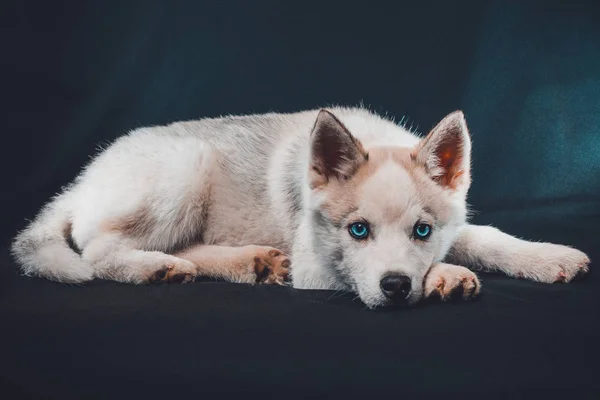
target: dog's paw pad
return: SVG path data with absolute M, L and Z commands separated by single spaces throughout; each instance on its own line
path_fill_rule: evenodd
M 253 269 L 256 277 L 254 282 L 262 284 L 272 284 L 285 285 L 289 277 L 289 269 L 291 265 L 291 261 L 284 253 L 279 250 L 268 247 L 255 246 L 252 249 L 254 253 L 253 264 L 254 262 Z
M 153 272 L 148 278 L 148 282 L 153 284 L 158 283 L 186 283 L 191 282 L 195 279 L 194 268 L 192 264 L 185 263 L 184 265 L 180 266 L 169 264 L 162 267 Z

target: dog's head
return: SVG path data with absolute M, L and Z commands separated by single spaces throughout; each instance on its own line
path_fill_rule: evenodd
M 328 262 L 345 284 L 357 292 L 363 302 L 370 308 L 398 303 L 413 304 L 422 298 L 424 278 L 431 265 L 444 257 L 456 235 L 457 230 L 466 220 L 466 196 L 470 183 L 470 139 L 463 113 L 458 111 L 448 115 L 418 144 L 410 148 L 373 146 L 366 148 L 346 127 L 338 118 L 328 111 L 322 109 L 318 116 L 311 135 L 311 155 L 308 179 L 311 190 L 311 209 L 316 252 Z

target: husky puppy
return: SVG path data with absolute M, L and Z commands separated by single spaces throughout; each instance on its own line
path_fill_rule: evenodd
M 470 185 L 470 139 L 463 112 L 457 111 L 448 115 L 423 138 L 364 109 L 335 107 L 289 114 L 269 114 L 197 120 L 137 129 L 122 137 L 99 154 L 70 185 L 52 199 L 13 241 L 12 252 L 24 273 L 63 282 L 80 283 L 97 278 L 137 284 L 160 282 L 189 282 L 199 275 L 235 282 L 281 284 L 291 279 L 292 286 L 301 289 L 330 289 L 356 292 L 368 308 L 397 304 L 413 304 L 425 297 L 436 296 L 445 299 L 458 292 L 465 300 L 478 295 L 481 285 L 477 277 L 468 267 L 544 282 L 567 282 L 588 271 L 589 258 L 581 251 L 562 245 L 523 241 L 489 226 L 468 225 L 466 196 Z

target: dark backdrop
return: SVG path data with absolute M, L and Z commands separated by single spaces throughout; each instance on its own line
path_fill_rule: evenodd
M 518 232 L 527 227 L 507 221 L 504 216 L 536 213 L 597 218 L 600 187 L 600 14 L 593 2 L 570 2 L 436 1 L 356 2 L 203 1 L 51 2 L 19 1 L 11 7 L 2 26 L 3 49 L 3 136 L 10 145 L 3 146 L 4 180 L 8 214 L 3 220 L 3 235 L 23 225 L 23 217 L 31 217 L 45 199 L 73 177 L 99 145 L 135 127 L 210 116 L 275 111 L 289 112 L 331 104 L 364 105 L 400 119 L 404 115 L 420 132 L 426 132 L 447 113 L 457 108 L 464 109 L 474 140 L 474 180 L 470 201 L 486 223 L 492 221 Z
M 135 127 L 203 117 L 273 111 L 288 112 L 332 104 L 353 105 L 361 104 L 399 119 L 404 115 L 419 132 L 427 132 L 441 117 L 458 108 L 464 110 L 472 133 L 474 174 L 470 202 L 476 212 L 474 222 L 490 223 L 525 238 L 575 245 L 594 256 L 598 245 L 600 217 L 600 18 L 598 2 L 506 1 L 346 1 L 342 2 L 218 1 L 103 1 L 53 2 L 3 1 L 0 29 L 2 44 L 2 152 L 1 163 L 3 191 L 0 240 L 5 244 L 58 188 L 70 181 L 98 146 Z M 4 297 L 3 310 L 22 327 L 12 337 L 23 337 L 38 320 L 23 316 L 41 312 L 34 299 L 52 300 L 70 293 L 49 284 L 18 278 L 13 264 L 7 261 L 2 289 L 21 298 Z M 589 306 L 581 330 L 597 337 L 597 306 Z M 71 300 L 56 303 L 49 315 L 57 315 Z M 15 305 L 26 298 L 32 304 L 26 313 Z M 21 389 L 17 375 L 26 375 L 24 367 L 8 380 Z M 134 289 L 110 286 L 111 290 L 129 296 Z M 36 355 L 17 351 L 11 355 L 22 360 Z M 51 357 L 40 344 L 38 360 Z M 599 301 L 589 285 L 586 300 Z M 543 379 L 559 377 L 551 369 Z M 216 291 L 211 301 L 223 302 Z M 544 348 L 537 353 L 542 359 L 548 350 Z M 579 358 L 564 361 L 576 364 Z

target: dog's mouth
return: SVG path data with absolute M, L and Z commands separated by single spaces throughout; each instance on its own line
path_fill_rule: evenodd
M 387 308 L 397 309 L 400 308 L 409 308 L 414 306 L 419 303 L 420 299 L 420 297 L 416 297 L 410 296 L 408 298 L 400 301 L 394 301 L 388 300 L 386 303 L 384 307 Z
M 421 293 L 411 293 L 409 296 L 403 299 L 391 299 L 384 296 L 377 301 L 364 301 L 362 298 L 361 300 L 369 309 L 374 310 L 384 310 L 403 309 L 407 309 L 412 307 L 420 303 L 422 297 Z

